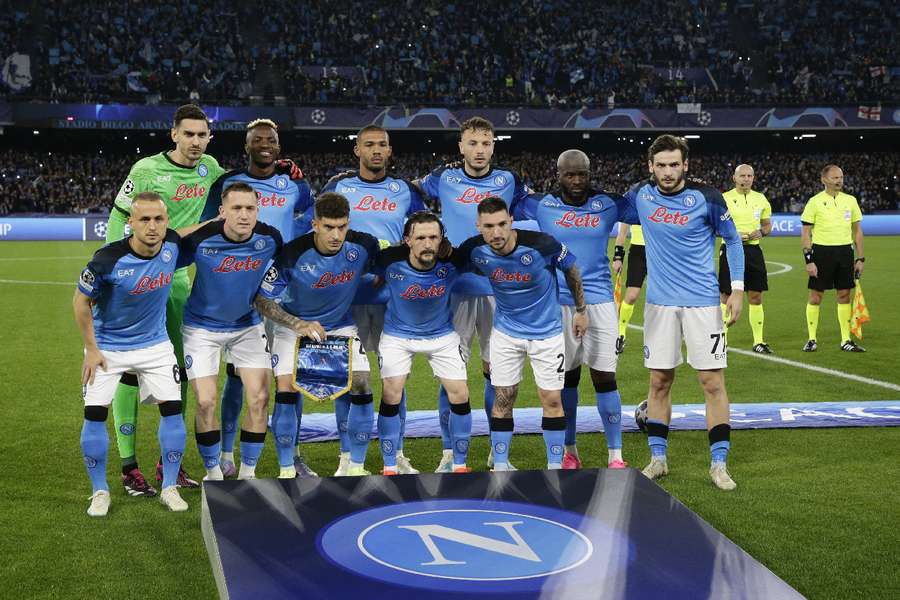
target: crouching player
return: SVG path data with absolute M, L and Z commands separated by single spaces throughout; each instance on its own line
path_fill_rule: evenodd
M 134 197 L 128 222 L 133 235 L 100 248 L 80 275 L 73 301 L 75 319 L 83 339 L 85 355 L 82 370 L 82 382 L 85 407 L 81 443 L 84 460 L 93 490 L 88 515 L 100 518 L 108 513 L 110 498 L 106 470 L 109 442 L 106 420 L 120 377 L 126 372 L 136 374 L 142 403 L 157 405 L 161 416 L 158 433 L 161 452 L 163 477 L 160 501 L 172 511 L 186 511 L 189 505 L 180 497 L 176 484 L 186 441 L 180 386 L 180 369 L 166 331 L 166 305 L 178 259 L 180 236 L 167 228 L 169 215 L 161 198 L 156 192 L 141 192 Z M 185 228 L 184 234 L 195 228 Z
M 343 195 L 326 191 L 316 201 L 313 231 L 286 244 L 265 275 L 254 304 L 262 315 L 275 322 L 271 361 L 276 378 L 276 402 L 272 418 L 272 426 L 282 477 L 294 477 L 296 473 L 293 459 L 298 430 L 298 419 L 302 412 L 302 397 L 293 387 L 296 338 L 305 337 L 321 341 L 327 336 L 345 336 L 353 339 L 352 377 L 348 423 L 351 456 L 347 471 L 338 475 L 368 475 L 363 467 L 374 420 L 373 399 L 369 382 L 369 363 L 352 318 L 351 305 L 363 274 L 371 269 L 380 252 L 378 241 L 370 235 L 349 229 L 349 203 Z M 283 296 L 282 305 L 275 301 Z
M 588 323 L 582 280 L 573 255 L 552 236 L 539 232 L 512 230 L 512 218 L 504 201 L 491 197 L 479 203 L 477 223 L 481 235 L 470 238 L 454 254 L 456 264 L 471 266 L 487 276 L 497 303 L 490 343 L 491 353 L 491 382 L 496 392 L 491 421 L 491 439 L 495 471 L 509 471 L 509 447 L 514 427 L 513 410 L 526 356 L 530 358 L 543 410 L 542 424 L 549 469 L 561 469 L 566 423 L 560 393 L 564 383 L 565 359 L 559 292 L 555 269 L 563 270 L 574 304 L 573 328 L 576 339 L 584 336 Z
M 238 371 L 247 397 L 248 411 L 240 433 L 241 459 L 239 479 L 253 479 L 266 434 L 270 378 L 270 360 L 266 335 L 260 316 L 251 305 L 272 258 L 282 247 L 282 238 L 277 229 L 258 221 L 257 193 L 247 183 L 237 182 L 229 185 L 223 192 L 219 215 L 225 219 L 206 224 L 182 241 L 178 264 L 179 268 L 197 262 L 197 268 L 192 290 L 187 302 L 184 317 L 183 334 L 187 375 L 197 399 L 195 430 L 197 446 L 207 471 L 206 480 L 223 480 L 220 464 L 221 436 L 216 416 L 217 384 L 221 354 L 225 349 Z
M 454 331 L 450 306 L 450 292 L 460 272 L 455 265 L 438 257 L 442 241 L 449 251 L 449 242 L 444 242 L 444 226 L 432 212 L 420 211 L 410 216 L 404 227 L 404 244 L 384 250 L 377 263 L 375 271 L 384 277 L 389 294 L 383 333 L 379 346 L 383 392 L 377 423 L 384 463 L 383 475 L 398 474 L 398 449 L 401 435 L 400 404 L 405 383 L 410 371 L 414 355 L 420 353 L 426 356 L 434 374 L 447 392 L 450 404 L 449 426 L 453 453 L 452 472 L 468 472 L 466 461 L 471 433 L 472 418 L 468 394 L 466 366 L 463 360 L 459 335 Z

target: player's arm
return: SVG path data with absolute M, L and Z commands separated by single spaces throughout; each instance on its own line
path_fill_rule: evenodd
M 619 274 L 623 266 L 625 254 L 625 243 L 630 227 L 628 223 L 618 222 L 618 231 L 614 243 L 614 250 L 612 264 L 612 268 L 615 273 Z
M 537 209 L 544 194 L 534 193 L 524 196 L 513 204 L 510 211 L 515 221 L 519 221 L 532 220 L 536 219 Z
M 513 195 L 510 204 L 510 211 L 512 215 L 516 211 L 517 207 L 520 203 L 527 202 L 531 198 L 537 197 L 538 202 L 543 195 L 535 192 L 535 191 L 528 187 L 516 173 L 512 173 L 514 184 Z M 533 219 L 535 217 L 529 217 Z
M 580 338 L 585 334 L 588 324 L 588 320 L 586 310 L 586 303 L 584 293 L 583 281 L 577 265 L 573 263 L 568 268 L 563 270 L 566 283 L 572 295 L 575 306 L 575 315 L 573 319 L 573 325 L 574 335 Z
M 762 204 L 760 215 L 760 225 L 757 230 L 750 232 L 748 238 L 751 240 L 757 240 L 769 235 L 772 229 L 771 214 L 771 206 L 767 199 L 761 198 Z
M 96 342 L 91 305 L 92 299 L 97 297 L 102 283 L 102 275 L 92 262 L 82 272 L 77 284 L 73 299 L 73 310 L 76 323 L 78 327 L 84 344 L 85 354 L 82 369 L 82 385 L 93 383 L 96 371 L 98 367 L 106 370 L 107 364 Z
M 730 271 L 732 291 L 726 302 L 727 326 L 731 326 L 739 319 L 742 309 L 744 286 L 744 255 L 742 239 L 735 226 L 730 214 L 726 202 L 719 191 L 709 188 L 703 190 L 707 203 L 707 216 L 715 234 L 719 235 L 723 239 L 726 246 L 726 255 Z
M 211 187 L 207 196 L 206 203 L 203 211 L 200 217 L 200 221 L 205 221 L 218 217 L 222 199 L 222 195 L 224 184 L 231 174 L 231 172 L 225 173 L 216 180 Z
M 310 338 L 319 341 L 325 340 L 326 336 L 324 329 L 318 321 L 306 321 L 288 313 L 273 299 L 267 298 L 258 293 L 253 304 L 255 309 L 263 316 L 277 323 L 294 331 L 298 336 Z
M 813 223 L 801 222 L 801 245 L 807 274 L 811 277 L 817 277 L 817 267 L 813 253 L 812 246 L 812 237 Z

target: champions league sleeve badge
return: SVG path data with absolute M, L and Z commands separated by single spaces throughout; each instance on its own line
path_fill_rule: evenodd
M 352 338 L 339 336 L 334 336 L 320 342 L 305 338 L 298 338 L 295 346 L 293 388 L 307 397 L 318 402 L 333 400 L 347 393 L 350 389 L 352 378 Z

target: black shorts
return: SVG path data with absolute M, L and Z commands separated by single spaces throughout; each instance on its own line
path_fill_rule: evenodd
M 627 260 L 626 283 L 626 287 L 631 287 L 638 288 L 642 287 L 647 274 L 647 266 L 646 261 L 645 246 L 632 244 L 629 249 Z
M 812 259 L 817 268 L 818 276 L 814 278 L 810 277 L 808 283 L 808 289 L 820 291 L 831 289 L 851 289 L 855 287 L 853 267 L 854 263 L 852 245 L 828 246 L 813 244 L 812 249 Z
M 744 281 L 745 290 L 761 292 L 768 290 L 767 271 L 762 250 L 759 245 L 742 245 L 745 260 Z M 726 252 L 726 246 L 723 242 L 720 248 L 719 259 L 719 289 L 721 294 L 731 294 L 731 281 Z

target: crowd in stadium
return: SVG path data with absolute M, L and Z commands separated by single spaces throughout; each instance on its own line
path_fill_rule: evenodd
M 471 9 L 465 5 L 441 2 L 310 1 L 295 9 L 266 10 L 260 19 L 249 5 L 220 0 L 200 5 L 182 0 L 166 4 L 93 0 L 86 3 L 62 3 L 45 12 L 41 34 L 32 40 L 16 35 L 1 36 L 4 57 L 13 51 L 32 53 L 34 84 L 24 95 L 56 101 L 208 102 L 241 103 L 250 95 L 284 95 L 289 103 L 331 103 L 477 105 L 508 103 L 539 106 L 663 105 L 676 102 L 749 103 L 865 102 L 898 98 L 900 87 L 889 71 L 895 63 L 896 5 L 886 0 L 865 0 L 850 10 L 836 0 L 736 4 L 704 0 L 682 0 L 662 4 L 646 0 L 614 1 L 590 8 L 572 0 L 554 2 L 499 0 Z M 92 14 L 90 24 L 82 24 L 83 14 Z
M 737 163 L 746 162 L 756 167 L 756 189 L 767 195 L 775 212 L 799 213 L 808 198 L 820 190 L 819 171 L 827 162 L 842 166 L 846 177 L 845 190 L 856 196 L 863 211 L 897 210 L 900 197 L 900 156 L 896 153 L 852 154 L 782 154 L 773 152 L 759 155 L 698 155 L 691 158 L 691 173 L 723 190 L 732 188 L 731 175 Z M 58 214 L 107 212 L 135 157 L 131 155 L 92 155 L 57 153 L 50 156 L 14 151 L 0 152 L 0 214 L 39 212 Z M 624 192 L 628 186 L 646 177 L 646 164 L 639 153 L 624 155 L 591 155 L 595 184 L 612 191 Z M 517 171 L 533 190 L 549 191 L 554 187 L 556 176 L 556 155 L 527 153 L 506 156 L 500 149 L 494 163 Z M 302 167 L 313 192 L 319 191 L 333 174 L 356 166 L 352 155 L 348 152 L 343 154 L 329 153 L 303 155 L 294 158 Z M 395 155 L 392 172 L 395 176 L 410 179 L 426 174 L 436 166 L 456 160 L 456 156 L 420 153 Z M 219 155 L 220 163 L 229 169 L 245 165 L 246 158 L 240 155 Z

